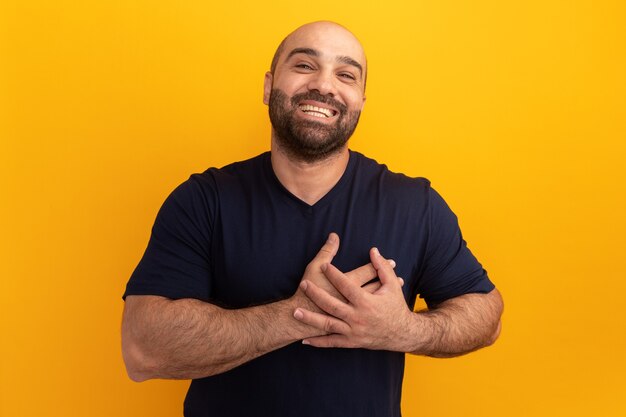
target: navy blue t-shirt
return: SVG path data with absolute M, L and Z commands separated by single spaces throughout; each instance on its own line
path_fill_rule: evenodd
M 485 271 L 466 246 L 461 234 L 456 217 L 426 179 L 409 177 L 389 171 L 386 166 L 351 150 L 347 169 L 337 184 L 320 200 L 312 206 L 300 200 L 283 187 L 273 172 L 269 152 L 241 162 L 193 175 L 169 196 L 158 214 L 147 249 L 129 282 L 124 295 L 158 295 L 174 299 L 195 298 L 227 308 L 240 308 L 284 299 L 294 294 L 306 268 L 332 231 L 340 236 L 340 248 L 332 263 L 344 272 L 369 263 L 369 248 L 376 246 L 385 257 L 396 260 L 395 272 L 405 280 L 403 291 L 407 304 L 412 308 L 418 294 L 430 305 L 467 293 L 487 293 L 494 288 Z M 311 417 L 400 416 L 400 399 L 404 365 L 404 353 L 358 349 L 324 349 L 293 343 L 222 374 L 192 381 L 185 402 L 185 417 L 216 416 L 222 417 L 258 415 Z

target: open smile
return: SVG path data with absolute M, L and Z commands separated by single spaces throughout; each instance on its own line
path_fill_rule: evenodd
M 317 104 L 313 104 L 304 102 L 306 103 L 300 103 L 298 107 L 300 111 L 310 116 L 319 118 L 326 119 L 336 116 L 338 114 L 338 110 L 324 106 L 320 106 L 321 103 Z

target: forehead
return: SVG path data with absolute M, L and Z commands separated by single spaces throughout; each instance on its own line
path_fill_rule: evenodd
M 346 29 L 338 25 L 327 23 L 320 23 L 302 26 L 287 37 L 279 62 L 279 64 L 285 62 L 291 51 L 298 48 L 309 48 L 318 51 L 320 58 L 334 60 L 338 57 L 348 57 L 356 61 L 365 69 L 365 55 L 362 46 L 355 36 Z

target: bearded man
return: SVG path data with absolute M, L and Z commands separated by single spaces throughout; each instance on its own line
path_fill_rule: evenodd
M 148 248 L 127 285 L 122 330 L 123 354 L 129 376 L 137 382 L 152 378 L 193 379 L 184 404 L 185 416 L 381 416 L 400 416 L 400 401 L 405 353 L 443 357 L 461 355 L 492 344 L 500 332 L 502 298 L 464 242 L 455 216 L 426 179 L 405 177 L 348 148 L 347 143 L 358 122 L 365 101 L 366 59 L 361 43 L 346 29 L 332 22 L 316 22 L 300 27 L 282 41 L 265 76 L 264 101 L 268 105 L 271 124 L 271 151 L 254 158 L 192 176 L 169 196 L 157 216 Z M 427 300 L 428 311 L 412 311 L 417 295 Z

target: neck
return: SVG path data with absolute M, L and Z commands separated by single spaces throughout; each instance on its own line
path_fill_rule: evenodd
M 335 186 L 342 176 L 347 166 L 349 158 L 349 153 L 347 145 L 338 152 L 322 160 L 314 162 L 304 162 L 293 159 L 279 147 L 274 139 L 272 139 L 271 152 L 271 157 L 272 167 L 278 179 L 285 188 L 296 197 L 310 205 L 314 205 L 318 201 L 325 195 Z

